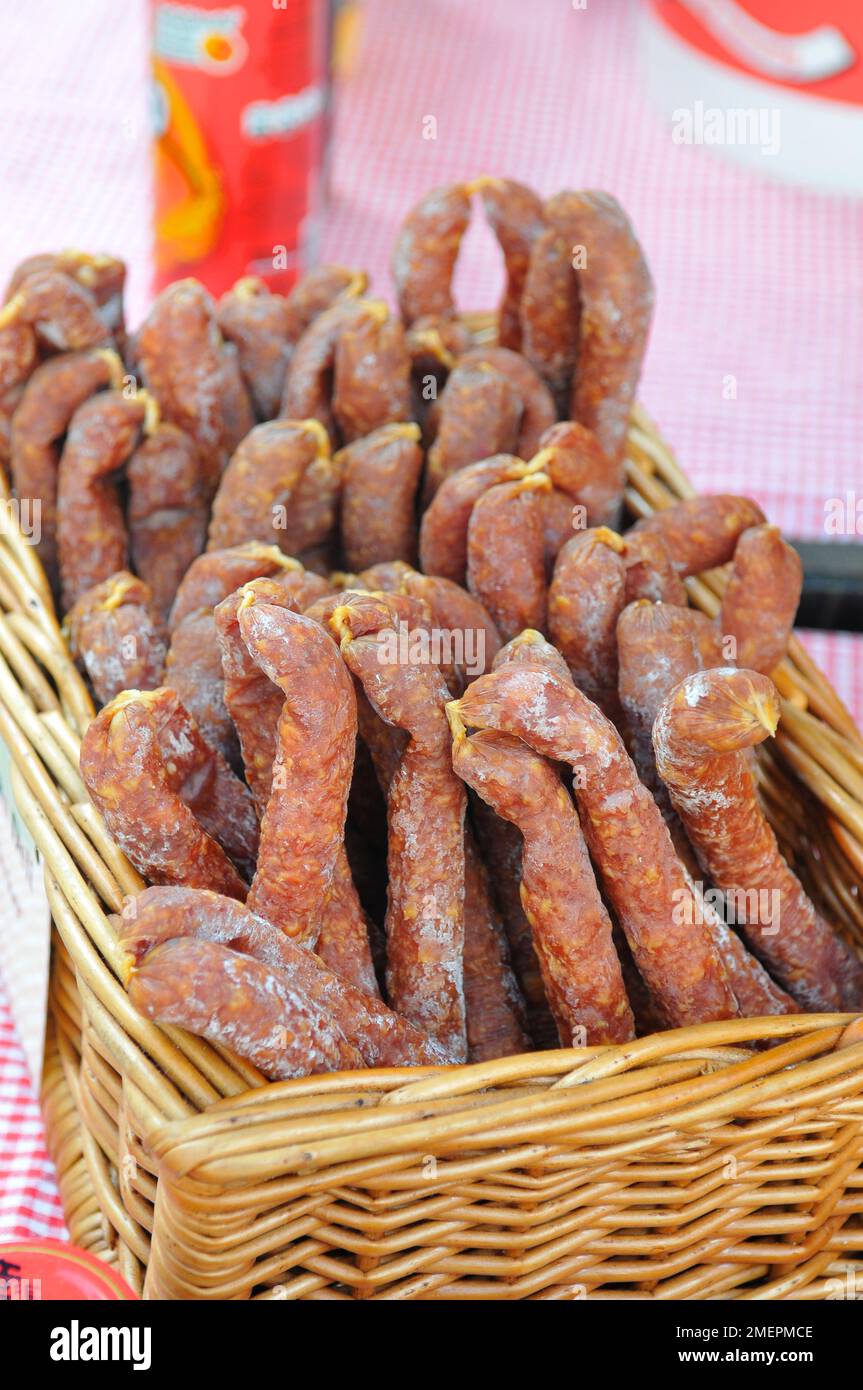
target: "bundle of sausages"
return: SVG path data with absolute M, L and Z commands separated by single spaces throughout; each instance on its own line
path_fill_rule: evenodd
M 19 499 L 40 509 L 39 551 L 65 617 L 69 642 L 101 708 L 82 741 L 81 775 L 114 840 L 151 884 L 115 923 L 126 953 L 129 996 L 142 1013 L 229 1046 L 276 1080 L 335 1069 L 480 1061 L 534 1048 L 620 1042 L 649 1030 L 738 1016 L 863 1008 L 863 967 L 809 899 L 780 852 L 757 799 L 749 750 L 775 730 L 781 708 L 769 675 L 784 654 L 802 586 L 798 558 L 752 500 L 723 495 L 685 502 L 622 531 L 625 439 L 652 315 L 651 276 L 626 214 L 609 194 L 566 191 L 546 201 L 510 180 L 487 178 L 431 192 L 405 219 L 392 258 L 400 315 L 369 295 L 363 272 L 330 265 L 307 275 L 286 299 L 247 278 L 216 303 L 194 280 L 170 286 L 128 340 L 123 327 L 121 262 L 72 252 L 34 258 L 16 271 L 0 316 L 0 446 Z M 507 277 L 494 345 L 478 340 L 455 310 L 450 281 L 475 194 L 501 246 Z M 713 622 L 688 607 L 685 577 L 731 562 L 721 613 Z

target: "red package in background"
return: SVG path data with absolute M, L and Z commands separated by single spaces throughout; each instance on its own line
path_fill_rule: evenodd
M 255 0 L 245 5 L 162 3 L 152 0 L 155 138 L 155 283 L 157 291 L 175 279 L 195 275 L 217 296 L 243 275 L 257 275 L 273 289 L 285 292 L 314 259 L 316 228 L 322 209 L 330 91 L 330 6 L 327 0 Z

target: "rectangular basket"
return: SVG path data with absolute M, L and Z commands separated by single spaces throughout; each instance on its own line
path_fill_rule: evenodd
M 119 954 L 109 915 L 142 885 L 88 802 L 77 768 L 79 739 L 94 710 L 65 647 L 35 550 L 24 542 L 8 507 L 0 538 L 0 732 L 11 748 L 16 803 L 43 856 L 55 935 L 42 1103 L 72 1241 L 111 1262 L 146 1297 L 173 1299 L 319 1299 L 824 1298 L 863 1279 L 863 1047 L 848 1015 L 806 1015 L 718 1023 L 652 1035 L 631 1044 L 537 1053 L 471 1066 L 335 1074 L 270 1085 L 247 1063 L 179 1030 L 157 1027 L 134 1012 L 119 980 Z M 759 790 L 785 853 L 826 912 L 860 949 L 863 931 L 863 741 L 841 702 L 796 640 L 774 678 L 783 697 L 783 723 L 773 746 L 759 749 Z M 627 462 L 629 511 L 641 516 L 694 492 L 641 409 L 633 415 Z M 717 611 L 725 577 L 718 571 L 688 581 L 691 601 L 712 615 Z

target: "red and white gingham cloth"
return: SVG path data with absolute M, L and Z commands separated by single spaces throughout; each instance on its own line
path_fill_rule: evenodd
M 388 250 L 405 209 L 431 186 L 483 172 L 512 175 L 547 193 L 566 186 L 607 188 L 621 199 L 637 225 L 656 279 L 657 311 L 641 397 L 701 489 L 750 492 L 791 536 L 823 537 L 825 503 L 858 483 L 863 418 L 863 261 L 860 256 L 863 203 L 821 196 L 761 179 L 717 159 L 707 150 L 672 143 L 669 118 L 647 99 L 640 62 L 638 0 L 592 0 L 583 10 L 564 0 L 398 0 L 366 0 L 360 58 L 338 99 L 332 206 L 323 240 L 322 256 L 369 268 L 376 291 L 389 295 Z M 3 1 L 0 46 L 9 59 L 0 91 L 0 182 L 5 194 L 0 239 L 0 277 L 31 251 L 70 244 L 117 251 L 130 262 L 130 319 L 137 322 L 147 304 L 149 220 L 145 2 L 118 7 L 109 0 Z M 62 1218 L 47 1168 L 36 1109 L 4 1007 L 0 1007 L 0 1234 L 55 1234 Z M 487 307 L 496 301 L 501 281 L 499 256 L 480 225 L 469 234 L 457 272 L 457 293 L 464 308 Z M 863 716 L 863 643 L 848 636 L 816 634 L 809 648 L 857 716 Z M 436 139 L 426 139 L 429 115 L 436 120 Z

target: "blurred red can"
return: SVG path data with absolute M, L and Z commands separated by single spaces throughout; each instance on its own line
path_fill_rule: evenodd
M 287 290 L 313 257 L 316 226 L 321 210 L 329 96 L 330 36 L 329 0 L 253 0 L 245 5 L 165 3 L 151 2 L 155 133 L 155 254 L 157 290 L 177 278 L 193 274 L 219 295 L 242 275 L 257 275 L 275 289 Z

